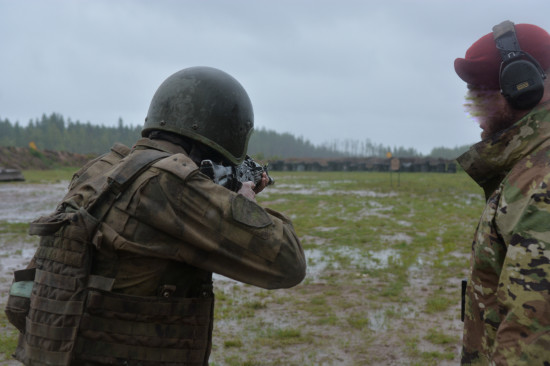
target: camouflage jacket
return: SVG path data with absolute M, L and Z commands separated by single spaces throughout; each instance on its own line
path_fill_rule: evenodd
M 197 166 L 178 145 L 159 140 L 141 139 L 135 145 L 134 149 L 154 149 L 169 152 L 173 155 L 154 164 L 145 172 L 119 197 L 99 228 L 99 247 L 106 249 L 98 252 L 96 271 L 103 274 L 109 269 L 100 269 L 102 260 L 109 264 L 109 248 L 116 251 L 118 269 L 112 276 L 116 278 L 113 291 L 132 295 L 155 296 L 159 280 L 172 268 L 175 274 L 185 266 L 219 274 L 238 281 L 269 289 L 291 287 L 301 282 L 305 275 L 305 259 L 301 245 L 290 220 L 282 214 L 260 206 L 244 197 L 214 183 L 206 176 L 200 173 Z M 64 200 L 66 206 L 85 207 L 93 189 L 93 179 L 100 179 L 110 164 L 111 153 L 77 173 Z M 79 182 L 89 182 L 81 187 Z
M 550 361 L 550 192 L 548 184 L 550 179 L 550 106 L 543 103 L 511 127 L 471 147 L 458 161 L 475 181 L 484 189 L 487 201 L 474 236 L 470 263 L 471 271 L 467 288 L 463 340 L 462 365 L 548 365 Z

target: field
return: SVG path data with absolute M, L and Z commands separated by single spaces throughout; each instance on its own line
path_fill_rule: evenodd
M 307 276 L 303 283 L 291 289 L 267 291 L 215 275 L 216 299 L 215 324 L 211 365 L 456 365 L 459 360 L 462 325 L 460 318 L 460 282 L 467 274 L 471 238 L 483 206 L 482 191 L 462 172 L 451 174 L 426 173 L 314 172 L 272 172 L 276 183 L 257 196 L 259 204 L 281 211 L 292 218 L 305 250 L 308 263 Z M 64 193 L 70 170 L 41 172 L 24 172 L 28 182 L 0 184 L 0 306 L 4 307 L 12 271 L 27 263 L 37 244 L 36 239 L 26 235 L 27 221 L 52 209 Z M 16 341 L 16 332 L 0 312 L 0 364 L 18 365 L 8 360 Z

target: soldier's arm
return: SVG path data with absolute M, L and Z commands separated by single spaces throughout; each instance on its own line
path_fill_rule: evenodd
M 494 349 L 494 361 L 512 364 L 522 364 L 523 360 L 528 363 L 543 358 L 548 359 L 550 355 L 548 348 L 550 340 L 550 209 L 549 192 L 545 185 L 537 190 L 521 191 L 517 186 L 503 192 L 503 202 L 500 208 L 501 213 L 497 219 L 507 246 L 507 251 L 502 268 L 498 294 L 501 311 L 502 321 L 497 331 Z
M 287 217 L 280 213 L 260 207 L 257 203 L 239 194 L 233 193 L 198 176 L 188 181 L 187 188 L 193 191 L 188 197 L 194 202 L 184 205 L 187 209 L 185 215 L 190 219 L 183 222 L 194 224 L 193 228 L 182 236 L 186 243 L 200 253 L 207 251 L 207 258 L 200 256 L 195 258 L 186 256 L 185 260 L 196 266 L 221 274 L 239 281 L 266 288 L 292 287 L 302 281 L 305 275 L 305 257 L 299 240 L 291 222 Z
M 230 278 L 267 289 L 291 287 L 301 282 L 305 276 L 306 263 L 302 247 L 290 220 L 282 214 L 261 207 L 253 201 L 216 184 L 212 183 L 206 176 L 195 170 L 179 176 L 168 172 L 160 174 L 143 187 L 140 193 L 139 201 L 142 208 L 138 210 L 138 219 L 146 224 L 156 227 L 163 239 L 162 248 L 168 248 L 169 257 Z

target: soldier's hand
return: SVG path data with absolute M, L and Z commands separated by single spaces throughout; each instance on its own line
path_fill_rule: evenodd
M 249 182 L 243 182 L 241 187 L 237 193 L 241 194 L 247 198 L 253 201 L 255 201 L 255 194 L 256 194 L 254 190 L 255 186 L 253 182 L 251 181 L 247 181 Z M 263 177 L 262 180 L 263 182 Z
M 261 181 L 253 189 L 256 194 L 260 193 L 268 184 L 269 183 L 269 179 L 266 173 L 264 172 L 263 171 Z

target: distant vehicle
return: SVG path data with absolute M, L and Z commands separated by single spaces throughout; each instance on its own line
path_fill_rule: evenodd
M 0 167 L 0 182 L 15 181 L 24 181 L 25 179 L 22 173 L 17 169 L 11 169 Z

